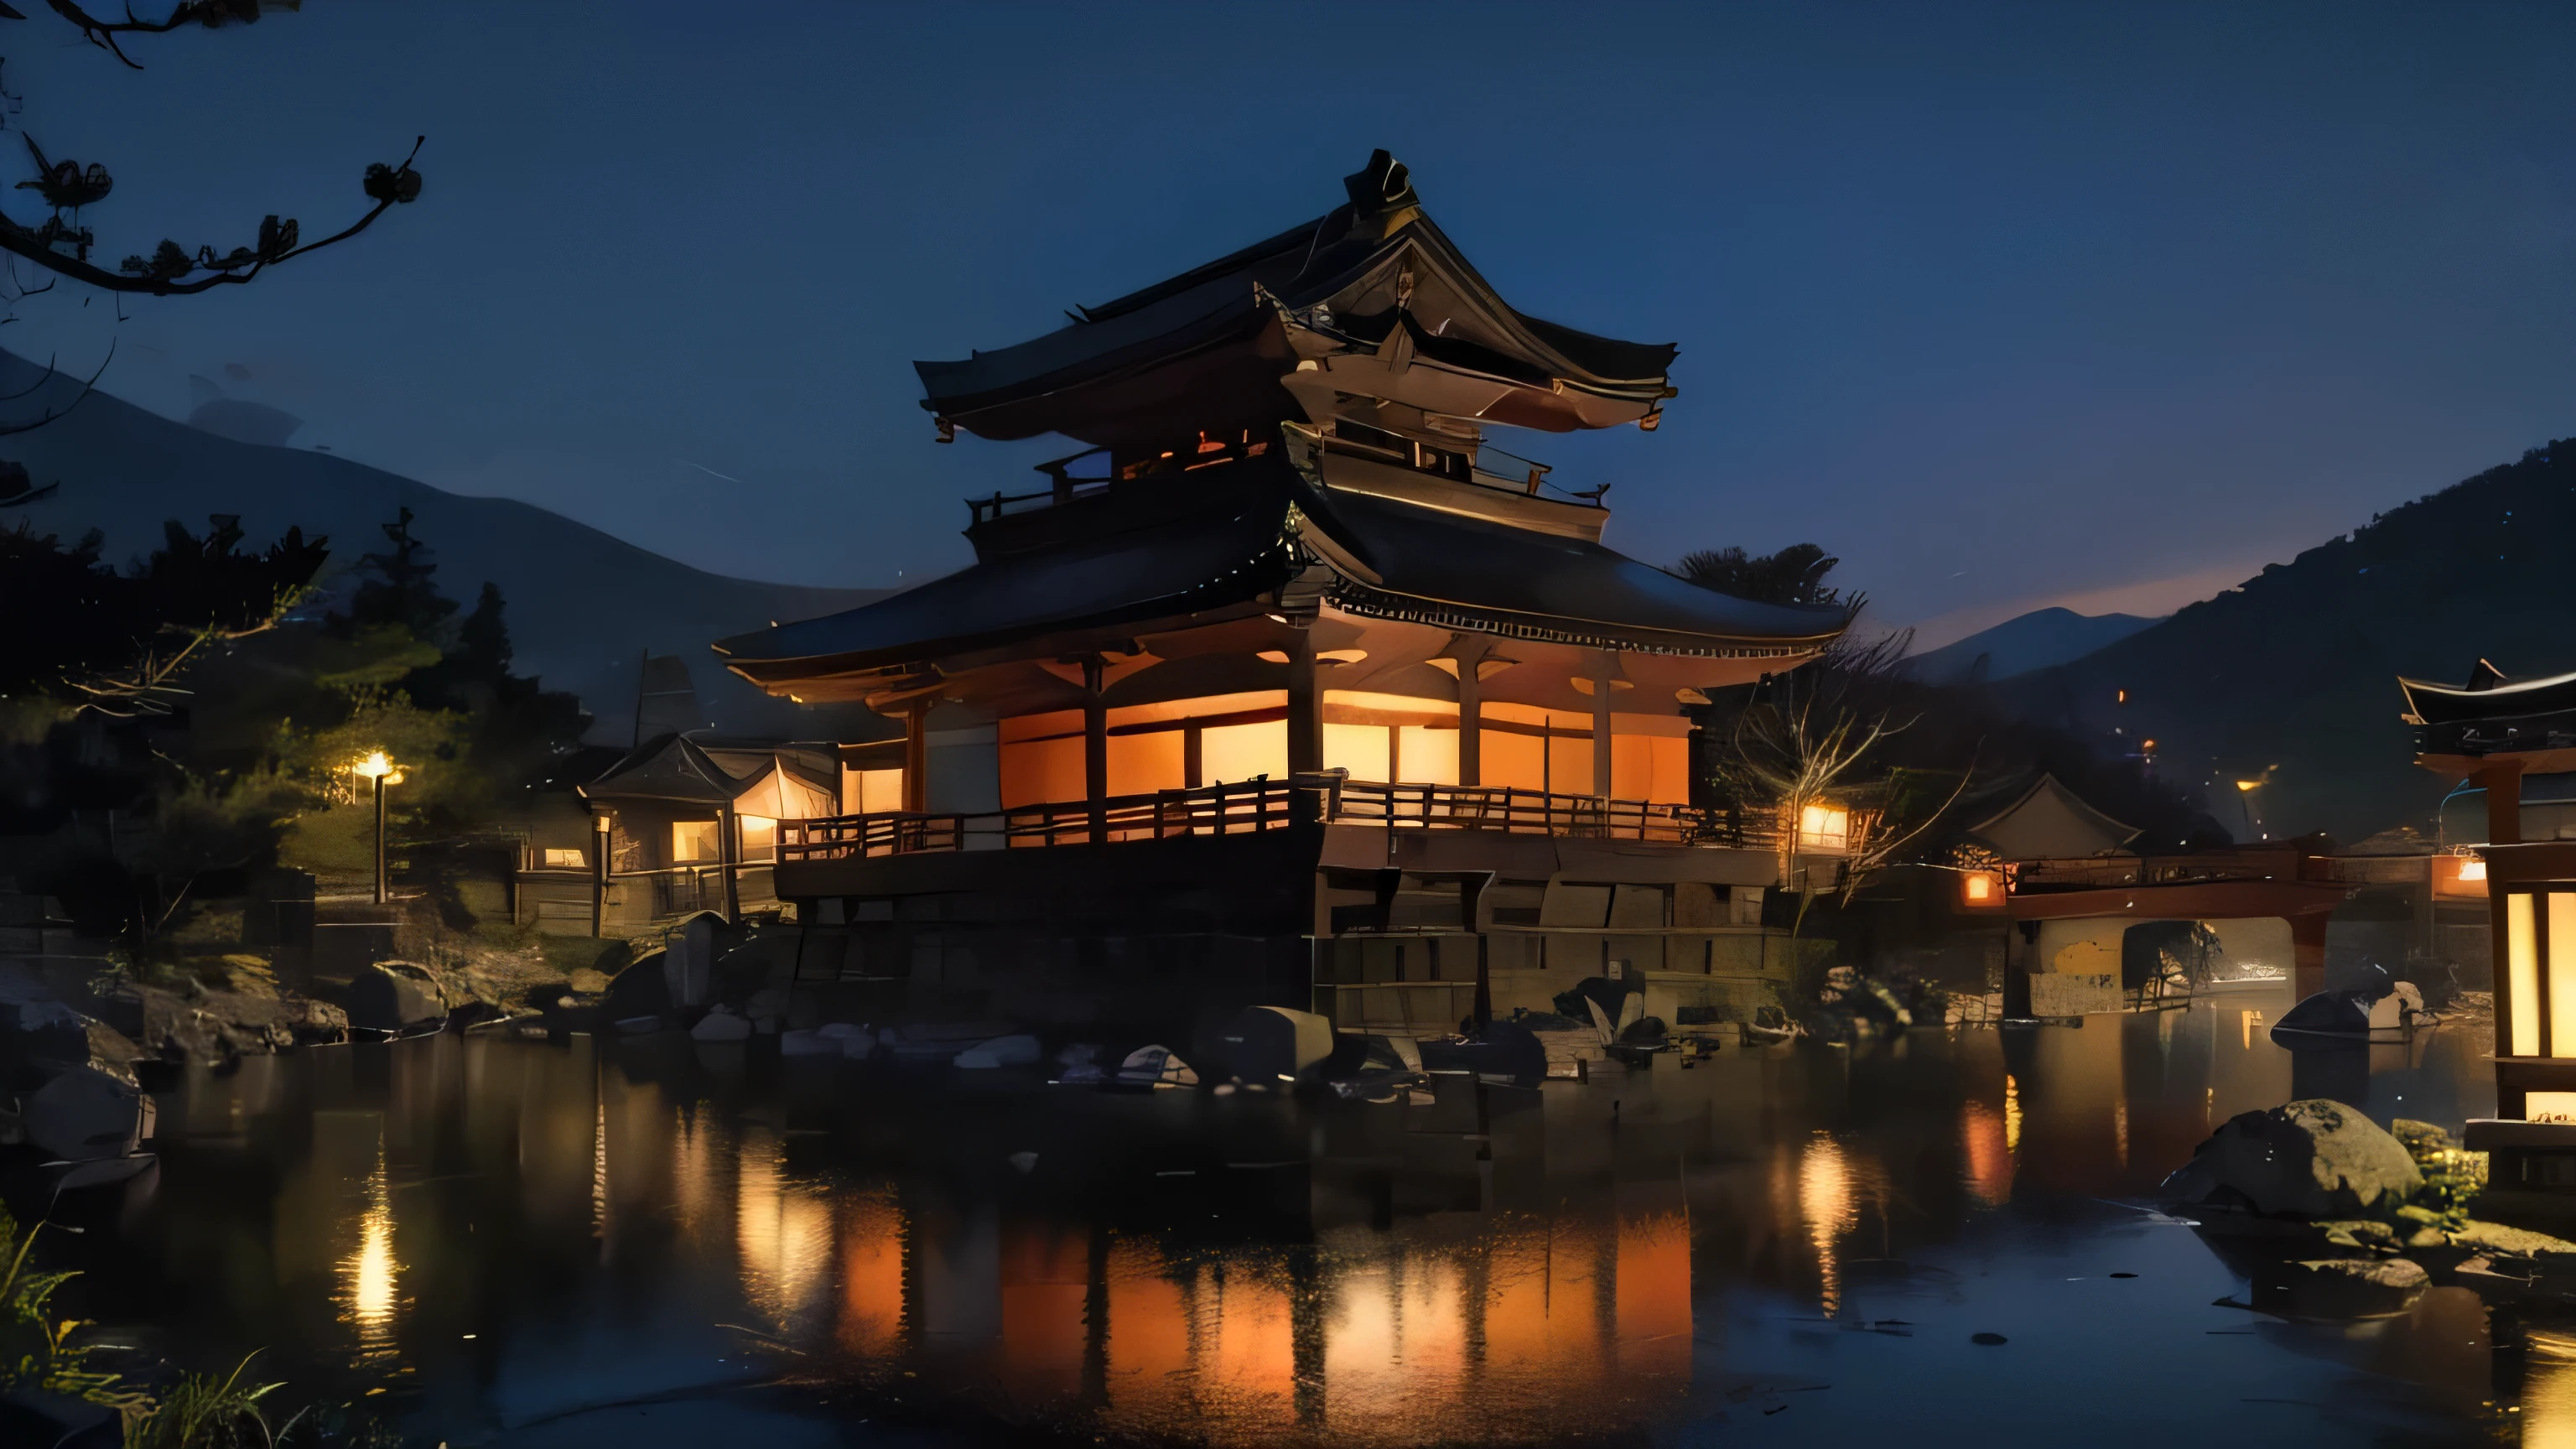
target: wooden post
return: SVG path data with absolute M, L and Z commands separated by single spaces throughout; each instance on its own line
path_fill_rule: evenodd
M 1106 711 L 1103 686 L 1104 668 L 1101 656 L 1092 653 L 1082 660 L 1084 699 L 1084 763 L 1089 842 L 1097 845 L 1107 842 L 1106 801 L 1108 797 Z
M 374 829 L 374 868 L 373 901 L 381 906 L 389 901 L 389 879 L 387 859 L 386 803 L 386 776 L 380 772 L 373 779 Z
M 1203 756 L 1203 727 L 1194 721 L 1183 727 L 1183 767 L 1185 788 L 1196 789 L 1205 784 Z
M 1292 777 L 1320 772 L 1324 768 L 1320 700 L 1316 679 L 1314 647 L 1310 627 L 1291 627 L 1288 647 L 1289 671 L 1287 690 L 1287 767 Z
M 1454 647 L 1452 657 L 1457 669 L 1457 699 L 1460 736 L 1458 746 L 1458 783 L 1463 787 L 1481 787 L 1481 689 L 1478 673 L 1485 651 L 1480 640 L 1473 644 L 1461 642 Z M 1462 642 L 1468 636 L 1457 636 Z
M 925 696 L 911 700 L 906 718 L 902 783 L 902 809 L 910 814 L 926 811 L 926 722 L 931 702 Z
M 2293 915 L 2288 918 L 2293 940 L 2293 997 L 2302 1001 L 2324 989 L 2327 928 L 2330 912 L 2312 911 Z
M 1593 794 L 1605 800 L 1612 794 L 1612 723 L 1611 700 L 1612 692 L 1611 671 L 1616 668 L 1615 657 L 1606 656 L 1593 682 Z
M 738 924 L 741 918 L 738 876 L 741 857 L 740 817 L 731 804 L 720 807 L 719 830 L 720 864 L 725 900 L 725 915 L 728 922 Z
M 2514 844 L 2520 842 L 2519 799 L 2523 766 L 2519 759 L 2491 760 L 2485 762 L 2480 773 L 2485 788 L 2489 844 Z
M 613 818 L 603 813 L 595 815 L 592 847 L 593 887 L 592 935 L 595 940 L 604 936 L 605 900 L 610 879 Z

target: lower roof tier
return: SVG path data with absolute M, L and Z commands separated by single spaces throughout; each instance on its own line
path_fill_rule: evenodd
M 1137 655 L 1137 636 L 1244 622 L 1258 632 L 1278 617 L 1308 617 L 1327 605 L 1335 614 L 1558 649 L 1758 663 L 1767 671 L 1789 667 L 1823 649 L 1849 622 L 1843 608 L 1756 603 L 1708 590 L 1585 539 L 1540 533 L 1386 497 L 1317 488 L 1276 458 L 1249 460 L 1227 480 L 1130 527 L 985 559 L 963 570 L 861 608 L 724 639 L 715 646 L 732 670 L 767 690 L 807 701 L 875 699 L 983 665 L 1093 653 Z

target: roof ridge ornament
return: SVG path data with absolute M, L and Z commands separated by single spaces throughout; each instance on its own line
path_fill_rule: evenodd
M 1421 216 L 1421 202 L 1411 182 L 1409 168 L 1383 148 L 1377 148 L 1361 170 L 1343 178 L 1352 218 L 1351 235 L 1381 239 Z

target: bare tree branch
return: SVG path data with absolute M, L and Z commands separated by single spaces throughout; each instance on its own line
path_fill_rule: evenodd
M 43 416 L 32 421 L 0 423 L 0 437 L 10 436 L 35 430 L 58 420 L 75 408 L 91 394 L 115 355 L 115 340 L 111 338 L 110 345 L 99 366 L 82 382 L 78 394 L 58 409 L 49 404 Z M 49 358 L 46 376 L 47 382 L 55 375 Z M 22 497 L 14 501 L 33 501 Z M 30 393 L 45 384 L 40 382 Z M 22 393 L 13 396 L 26 396 Z

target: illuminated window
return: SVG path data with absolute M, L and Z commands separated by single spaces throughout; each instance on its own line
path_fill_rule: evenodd
M 672 827 L 672 860 L 674 864 L 717 861 L 721 859 L 719 825 L 714 821 L 675 822 Z
M 775 819 L 745 814 L 739 817 L 744 860 L 770 859 L 773 855 L 776 843 L 777 823 Z
M 576 848 L 545 848 L 542 854 L 542 864 L 548 868 L 584 868 L 588 862 L 585 850 Z
M 1798 825 L 1797 844 L 1800 849 L 1824 851 L 1840 851 L 1847 847 L 1849 835 L 1849 811 L 1842 808 L 1813 804 L 1802 807 Z
M 2482 859 L 2470 858 L 2462 861 L 2458 868 L 2456 879 L 2462 883 L 2484 882 L 2487 878 L 2487 862 Z
M 1979 904 L 1990 902 L 1995 896 L 1993 878 L 1985 873 L 1969 873 L 1964 879 L 1964 896 L 1969 903 Z
M 2509 1024 L 2509 1056 L 2576 1058 L 2576 890 L 2516 891 L 2505 895 L 2505 1011 Z

